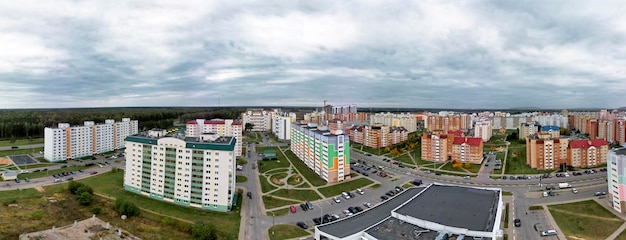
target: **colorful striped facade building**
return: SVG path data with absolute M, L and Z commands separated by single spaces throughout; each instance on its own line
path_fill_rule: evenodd
M 291 127 L 291 151 L 312 170 L 323 179 L 329 183 L 339 182 L 350 178 L 350 143 L 349 136 L 345 134 L 341 130 L 331 131 L 321 127 L 318 129 L 316 124 L 306 124 L 294 123 Z

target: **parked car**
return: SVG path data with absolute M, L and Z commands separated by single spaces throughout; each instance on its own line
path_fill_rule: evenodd
M 354 215 L 353 214 L 353 213 L 346 209 L 347 210 L 342 210 L 342 212 L 346 217 Z
M 402 192 L 404 189 L 401 187 L 397 186 L 396 188 L 395 186 L 395 192 L 398 193 Z
M 27 177 L 25 178 L 24 179 L 25 182 L 30 182 L 29 178 Z
M 94 175 L 98 173 L 97 171 L 93 171 L 92 173 L 91 171 L 91 175 Z
M 520 227 L 521 225 L 521 220 L 519 219 L 515 219 L 514 222 L 515 227 Z
M 247 193 L 247 196 L 250 200 L 252 198 L 252 194 L 249 190 Z
M 388 199 L 388 197 L 384 195 L 383 194 L 380 198 L 382 199 L 380 200 L 384 200 L 383 201 Z
M 357 209 L 354 207 L 349 207 L 348 210 L 349 211 L 354 214 L 358 213 Z
M 19 178 L 15 178 L 15 182 L 18 183 L 20 183 L 20 179 Z
M 338 197 L 334 197 L 332 198 L 335 203 L 340 203 L 341 201 Z
M 317 217 L 318 218 L 314 218 L 312 219 L 315 225 L 320 225 L 322 223 L 321 218 Z
M 373 207 L 373 204 L 369 203 L 370 202 L 365 202 L 364 205 L 365 206 L 369 208 Z
M 362 208 L 358 206 L 355 207 L 355 208 L 357 212 L 359 212 L 363 211 L 363 208 Z
M 290 209 L 292 213 L 296 213 L 297 211 L 296 207 L 293 205 L 291 205 Z
M 579 193 L 577 192 L 579 191 L 575 188 L 572 188 L 572 192 L 575 194 Z
M 608 193 L 604 192 L 595 192 L 595 194 L 593 195 L 598 196 L 605 195 Z
M 314 208 L 312 204 L 308 201 L 306 203 L 307 207 L 309 210 L 313 210 Z
M 343 192 L 342 191 L 342 196 L 346 199 L 350 199 L 350 195 L 347 194 L 349 193 Z
M 361 195 L 365 194 L 364 193 L 364 191 L 360 189 L 358 189 L 355 191 Z
M 307 211 L 308 209 L 307 205 L 303 203 L 304 204 L 300 204 L 300 206 L 303 211 Z
M 303 229 L 307 229 L 309 228 L 307 224 L 303 222 L 297 222 L 297 226 L 301 227 Z

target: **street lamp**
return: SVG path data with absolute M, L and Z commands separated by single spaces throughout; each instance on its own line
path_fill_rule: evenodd
M 273 217 L 272 220 L 272 235 L 274 235 L 274 230 L 275 218 L 275 214 L 276 213 L 272 212 Z

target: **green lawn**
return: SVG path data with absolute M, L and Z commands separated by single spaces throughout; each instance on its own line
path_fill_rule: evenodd
M 397 157 L 393 157 L 392 159 L 397 161 L 402 162 L 406 164 L 411 166 L 415 166 L 415 162 L 413 161 L 409 155 L 409 154 L 413 154 L 411 153 L 406 153 Z
M 276 151 L 277 156 L 279 160 L 258 161 L 258 165 L 260 173 L 261 172 L 265 172 L 273 169 L 280 168 L 286 168 L 290 166 L 289 162 L 287 161 L 285 157 L 282 153 L 278 148 L 279 147 L 262 147 L 258 146 L 257 145 L 256 150 L 258 153 L 262 153 L 266 150 L 272 150 Z
M 302 237 L 306 236 L 311 235 L 310 233 L 296 226 L 290 225 L 280 224 L 282 225 L 278 225 L 271 227 L 268 231 L 268 235 L 270 236 L 270 240 L 274 240 L 289 239 Z
M 259 133 L 255 132 L 243 132 L 244 142 L 248 143 L 253 142 L 262 142 L 262 139 Z
M 44 143 L 44 138 L 34 138 L 30 140 L 26 139 L 17 139 L 13 142 L 9 141 L 11 140 L 6 140 L 0 141 L 0 146 L 18 146 L 36 144 L 40 144 Z
M 626 240 L 626 230 L 624 231 L 623 231 L 614 239 L 617 240 Z
M 262 198 L 264 203 L 265 209 L 270 209 L 288 205 L 300 204 L 300 202 L 294 201 L 285 200 L 281 199 L 273 198 L 272 196 L 264 195 Z
M 526 148 L 524 145 L 520 145 L 514 148 L 510 147 L 507 158 L 505 173 L 508 174 L 531 174 L 550 173 L 556 170 L 539 170 L 531 168 L 526 162 Z M 515 155 L 515 157 L 512 156 Z
M 159 213 L 187 220 L 193 222 L 202 221 L 206 223 L 210 223 L 222 232 L 228 235 L 232 240 L 237 237 L 239 229 L 240 216 L 237 211 L 228 213 L 213 212 L 198 209 L 179 206 L 140 195 L 125 191 L 123 188 L 123 171 L 108 172 L 77 181 L 84 183 L 93 188 L 95 192 L 108 197 L 118 198 L 122 198 L 142 208 L 146 208 Z M 160 218 L 153 220 L 160 221 Z
M 447 163 L 442 167 L 439 169 L 442 170 L 453 171 L 461 173 L 465 173 L 467 176 L 467 171 L 469 171 L 471 173 L 477 173 L 480 169 L 481 164 L 471 164 L 470 163 L 469 168 L 465 168 L 465 164 L 460 168 L 455 168 L 451 165 L 453 164 L 449 162 L 450 163 Z
M 287 184 L 294 186 L 297 186 L 304 182 L 302 181 L 304 180 L 302 176 L 298 174 L 297 174 L 290 176 L 287 181 Z
M 338 195 L 345 191 L 352 191 L 361 188 L 370 184 L 374 183 L 373 181 L 367 178 L 359 178 L 351 180 L 344 182 L 330 186 L 325 187 L 321 188 L 318 189 L 320 193 L 321 193 L 326 197 L 330 197 Z
M 272 132 L 268 132 L 270 133 L 267 133 L 268 137 L 271 141 L 271 142 L 276 143 L 280 143 L 280 141 Z
M 266 193 L 277 188 L 278 187 L 276 187 L 269 183 L 268 179 L 264 176 L 263 175 L 259 175 L 259 180 L 261 187 L 263 193 Z
M 325 181 L 316 174 L 310 169 L 290 150 L 289 150 L 285 152 L 285 153 L 289 159 L 290 159 L 292 164 L 309 183 L 314 186 L 321 186 L 326 185 L 326 181 Z
M 28 173 L 18 174 L 19 179 L 23 179 L 27 177 L 31 179 L 39 178 L 48 176 L 52 176 L 54 174 L 70 171 L 75 171 L 78 175 L 78 170 L 81 169 L 98 168 L 98 165 L 88 166 L 80 165 L 76 165 L 78 166 L 71 166 L 66 168 L 56 169 L 51 169 L 47 171 L 36 172 L 32 172 Z M 66 177 L 71 177 L 72 175 L 68 176 Z M 80 173 L 83 174 L 88 174 L 86 173 Z
M 39 151 L 43 151 L 43 148 L 34 148 L 32 149 L 22 149 L 6 150 L 0 151 L 0 157 L 2 157 L 12 155 L 26 155 L 34 153 L 38 153 Z
M 31 169 L 34 168 L 47 167 L 61 165 L 58 163 L 42 163 L 38 164 L 33 164 L 20 166 L 20 169 L 25 170 Z M 17 167 L 13 166 L 13 167 L 8 168 L 12 170 L 17 170 Z
M 276 191 L 271 194 L 272 195 L 286 198 L 295 199 L 303 201 L 314 201 L 322 198 L 314 191 L 312 190 L 304 190 L 288 189 L 284 189 L 284 188 Z
M 288 168 L 279 168 L 281 169 L 276 169 L 270 170 L 265 172 L 264 175 L 270 175 L 278 173 L 282 173 L 282 172 L 286 173 L 288 170 Z
M 33 188 L 26 188 L 28 189 L 11 190 L 5 191 L 1 191 L 0 197 L 0 201 L 5 202 L 8 200 L 15 200 L 25 198 L 30 198 L 39 197 L 43 194 L 39 192 Z
M 290 211 L 290 207 L 285 207 L 287 208 L 283 208 L 276 210 L 265 213 L 268 215 L 266 216 L 282 216 L 287 215 Z M 275 215 L 272 215 L 273 214 Z
M 568 239 L 605 239 L 615 231 L 624 221 L 597 203 L 593 200 L 588 200 L 579 202 L 565 204 L 549 205 L 548 209 L 563 233 Z
M 238 183 L 242 182 L 246 182 L 247 181 L 247 177 L 245 176 L 237 175 L 236 178 L 236 182 Z

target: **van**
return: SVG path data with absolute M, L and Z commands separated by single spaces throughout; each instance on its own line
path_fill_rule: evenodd
M 550 236 L 557 235 L 557 231 L 552 229 L 544 231 L 541 234 L 541 236 Z

